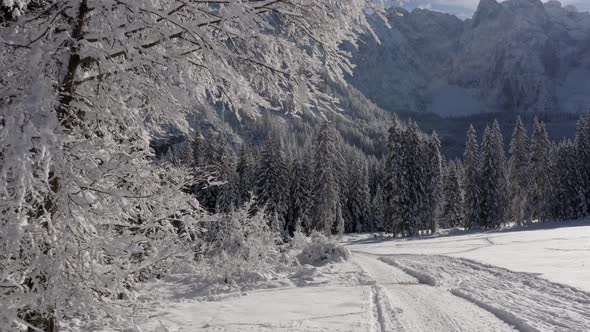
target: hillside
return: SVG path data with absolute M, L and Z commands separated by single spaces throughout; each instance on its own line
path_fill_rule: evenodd
M 462 20 L 453 15 L 422 9 L 407 10 L 400 8 L 389 8 L 387 18 L 390 28 L 377 18 L 372 22 L 380 41 L 380 46 L 371 36 L 366 38 L 352 60 L 357 66 L 349 81 L 384 110 L 395 112 L 430 112 L 445 116 L 459 116 L 489 112 L 578 112 L 587 110 L 590 100 L 590 14 L 578 12 L 571 6 L 563 6 L 557 1 L 543 3 L 539 0 L 511 0 L 499 3 L 494 0 L 482 0 L 472 19 Z

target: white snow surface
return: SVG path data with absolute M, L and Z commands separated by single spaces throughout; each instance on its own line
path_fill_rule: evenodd
M 525 230 L 519 228 L 480 233 L 442 232 L 436 235 L 414 239 L 393 239 L 372 234 L 349 236 L 344 240 L 351 253 L 350 260 L 321 266 L 301 265 L 295 272 L 275 274 L 256 285 L 207 296 L 211 289 L 220 290 L 189 276 L 177 276 L 144 285 L 138 295 L 140 303 L 128 330 L 85 327 L 79 331 L 140 331 L 145 332 L 228 331 L 445 331 L 590 331 L 590 229 L 590 221 L 569 223 L 534 225 Z
M 537 224 L 527 228 L 516 228 L 497 231 L 465 233 L 458 232 L 454 235 L 426 237 L 415 239 L 376 239 L 368 235 L 353 236 L 348 238 L 350 249 L 382 255 L 399 254 L 438 255 L 466 258 L 518 272 L 526 272 L 536 274 L 551 281 L 575 287 L 590 293 L 590 220 L 550 224 Z

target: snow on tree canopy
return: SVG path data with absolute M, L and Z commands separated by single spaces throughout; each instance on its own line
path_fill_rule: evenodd
M 76 311 L 83 315 L 119 315 L 117 308 L 109 303 L 125 291 L 125 277 L 191 251 L 178 235 L 180 229 L 185 233 L 198 232 L 201 215 L 199 205 L 192 195 L 184 194 L 192 174 L 183 168 L 156 162 L 149 144 L 152 138 L 172 126 L 188 132 L 186 116 L 196 105 L 217 103 L 234 111 L 239 116 L 256 117 L 260 108 L 281 108 L 285 102 L 295 106 L 293 112 L 309 109 L 328 111 L 337 109 L 337 101 L 320 90 L 326 80 L 341 81 L 352 68 L 347 55 L 339 46 L 344 42 L 356 43 L 357 35 L 367 29 L 365 14 L 367 3 L 361 0 L 334 1 L 290 0 L 199 1 L 195 2 L 152 0 L 4 0 L 0 3 L 2 28 L 0 32 L 0 157 L 0 228 L 11 232 L 0 235 L 0 309 L 0 321 L 32 320 L 31 315 L 59 318 Z M 11 19 L 6 18 L 6 11 L 11 11 Z M 25 318 L 22 309 L 31 314 Z

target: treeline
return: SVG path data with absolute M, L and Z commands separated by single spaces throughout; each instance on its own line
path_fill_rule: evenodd
M 519 118 L 516 123 L 507 158 L 501 131 L 496 121 L 485 129 L 480 147 L 474 127 L 468 129 L 464 160 L 445 160 L 440 151 L 440 142 L 436 133 L 424 134 L 413 120 L 406 124 L 394 117 L 389 133 L 385 157 L 377 159 L 348 144 L 331 124 L 326 122 L 316 131 L 314 138 L 300 147 L 285 146 L 285 135 L 279 130 L 271 130 L 261 145 L 242 144 L 235 149 L 221 133 L 206 138 L 199 134 L 183 143 L 172 146 L 162 159 L 194 170 L 195 182 L 189 190 L 209 213 L 228 213 L 249 205 L 251 214 L 263 210 L 274 229 L 286 238 L 298 230 L 308 233 L 315 231 L 335 234 L 378 231 L 404 236 L 414 236 L 435 232 L 438 227 L 450 228 L 459 227 L 469 229 L 498 227 L 508 222 L 527 223 L 534 221 L 573 219 L 587 215 L 590 196 L 590 114 L 580 118 L 575 141 L 551 142 L 543 123 L 535 119 L 531 138 Z
M 519 117 L 516 122 L 509 148 L 510 158 L 506 159 L 501 133 L 497 122 L 485 129 L 480 148 L 477 141 L 475 131 L 472 126 L 468 132 L 463 164 L 456 163 L 450 168 L 445 195 L 463 196 L 463 217 L 454 219 L 454 223 L 462 219 L 464 228 L 493 228 L 507 222 L 522 224 L 538 221 L 559 220 L 568 220 L 587 216 L 590 202 L 590 113 L 581 117 L 578 122 L 574 141 L 564 139 L 558 142 L 552 142 L 543 122 L 535 119 L 530 137 Z M 447 208 L 451 210 L 460 210 L 456 200 L 447 202 Z M 458 188 L 453 181 L 459 181 L 464 185 Z M 455 179 L 453 173 L 462 175 Z

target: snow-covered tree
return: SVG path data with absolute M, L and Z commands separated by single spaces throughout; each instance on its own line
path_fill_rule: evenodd
M 497 227 L 506 221 L 508 209 L 508 187 L 506 169 L 506 160 L 502 135 L 497 121 L 494 122 L 491 128 L 487 127 L 484 133 L 482 144 L 481 182 L 481 215 L 480 226 L 487 228 Z
M 342 156 L 336 144 L 336 139 L 335 134 L 329 123 L 326 122 L 322 125 L 315 143 L 315 149 L 314 168 L 312 176 L 313 182 L 311 209 L 311 220 L 312 224 L 310 229 L 330 234 L 337 220 L 337 215 L 342 213 L 340 204 L 339 179 L 338 171 L 342 168 Z
M 455 161 L 450 161 L 445 168 L 443 191 L 443 205 L 441 215 L 441 220 L 444 226 L 448 228 L 451 228 L 463 226 L 464 216 L 463 217 L 464 207 L 463 193 L 461 186 L 461 180 L 459 173 L 458 166 Z
M 463 181 L 464 197 L 464 227 L 467 229 L 478 227 L 480 223 L 481 210 L 480 206 L 481 202 L 480 165 L 481 167 L 480 153 L 477 141 L 476 132 L 473 126 L 471 125 L 467 133 L 467 140 L 464 155 L 464 168 L 465 172 Z
M 371 212 L 373 231 L 382 231 L 385 219 L 385 209 L 384 194 L 381 186 L 377 184 L 377 188 L 371 202 Z
M 252 151 L 253 147 L 245 144 L 241 146 L 236 168 L 237 176 L 237 182 L 236 186 L 237 190 L 237 205 L 242 206 L 251 200 L 254 187 L 254 182 L 255 160 Z
M 394 116 L 393 124 L 389 131 L 387 146 L 387 154 L 385 158 L 384 177 L 384 183 L 383 187 L 385 204 L 385 210 L 384 231 L 395 235 L 400 232 L 404 219 L 400 209 L 403 203 L 404 195 L 402 191 L 403 182 L 402 178 L 404 163 L 403 144 L 404 131 L 401 126 L 398 118 Z
M 442 157 L 440 151 L 441 144 L 436 131 L 431 136 L 427 138 L 423 146 L 424 168 L 423 176 L 424 184 L 424 225 L 422 230 L 428 229 L 431 233 L 435 233 L 437 226 L 436 220 L 437 221 L 440 213 L 442 198 L 443 179 L 442 172 Z
M 584 189 L 585 205 L 590 207 L 590 112 L 580 117 L 580 119 L 577 124 L 575 141 L 577 157 L 579 163 L 582 181 L 582 186 Z
M 312 194 L 312 184 L 310 174 L 312 174 L 312 168 L 308 156 L 303 156 L 298 158 L 294 158 L 291 164 L 290 171 L 290 179 L 289 200 L 287 224 L 287 228 L 291 236 L 296 231 L 297 225 L 307 227 L 309 223 L 310 211 L 310 205 Z
M 386 231 L 394 234 L 400 233 L 415 237 L 424 226 L 429 209 L 425 182 L 431 182 L 427 179 L 426 172 L 427 162 L 425 144 L 416 123 L 411 121 L 407 129 L 403 129 L 396 120 L 390 131 L 386 164 L 385 194 L 386 200 L 386 214 L 387 218 L 385 223 Z
M 347 184 L 346 201 L 347 214 L 350 219 L 347 221 L 348 226 L 346 227 L 348 232 L 357 232 L 370 231 L 369 221 L 370 195 L 368 173 L 367 165 L 363 157 L 357 154 L 348 164 L 347 168 L 348 172 Z
M 520 225 L 524 222 L 530 221 L 530 181 L 529 172 L 530 168 L 529 164 L 530 158 L 530 142 L 525 128 L 519 116 L 517 120 L 510 145 L 509 175 L 510 207 L 510 220 Z
M 264 211 L 267 216 L 278 225 L 279 223 L 284 226 L 288 205 L 289 183 L 287 163 L 285 155 L 283 151 L 281 142 L 274 133 L 269 133 L 266 141 L 261 153 L 259 162 L 256 169 L 255 180 L 255 199 L 257 208 Z
M 551 144 L 544 123 L 535 118 L 533 126 L 533 130 L 531 138 L 530 167 L 529 171 L 530 177 L 530 195 L 531 214 L 533 219 L 544 221 L 548 218 L 547 211 L 550 200 L 549 196 L 550 192 L 549 183 L 549 163 Z
M 576 219 L 587 215 L 588 211 L 584 194 L 586 189 L 583 185 L 582 176 L 583 171 L 580 167 L 575 144 L 568 140 L 564 140 L 554 147 L 549 165 L 550 178 L 549 183 L 551 187 L 549 206 L 549 213 L 552 218 L 556 220 L 567 220 Z
M 227 210 L 230 204 L 235 206 L 237 199 L 237 188 L 233 187 L 237 178 L 235 171 L 235 157 L 232 149 L 228 146 L 226 134 L 214 134 L 201 144 L 199 162 L 202 164 L 193 166 L 193 173 L 196 179 L 193 191 L 202 206 L 209 211 L 213 213 L 218 211 L 220 198 L 223 192 L 224 194 L 222 210 Z M 197 156 L 193 152 L 193 157 Z M 231 203 L 227 199 L 231 199 Z
M 308 106 L 323 111 L 338 107 L 332 98 L 321 91 L 326 79 L 340 81 L 351 68 L 341 44 L 345 41 L 355 42 L 358 33 L 364 30 L 366 2 L 361 0 L 333 1 L 161 1 L 62 0 L 30 1 L 1 1 L 2 12 L 10 10 L 12 22 L 4 22 L 0 34 L 0 67 L 3 73 L 0 83 L 0 144 L 2 148 L 0 168 L 0 227 L 7 231 L 0 237 L 1 259 L 5 263 L 0 271 L 0 320 L 10 322 L 17 320 L 46 329 L 28 316 L 35 314 L 48 316 L 48 322 L 74 312 L 87 315 L 118 314 L 109 301 L 117 297 L 127 276 L 178 254 L 190 253 L 176 235 L 176 222 L 197 227 L 199 221 L 198 204 L 182 190 L 190 180 L 190 170 L 155 163 L 150 144 L 152 137 L 170 126 L 188 132 L 185 116 L 196 103 L 216 102 L 233 109 L 238 116 L 255 116 L 258 108 L 279 106 L 285 95 L 292 94 L 297 110 Z M 144 259 L 130 264 L 139 251 Z

